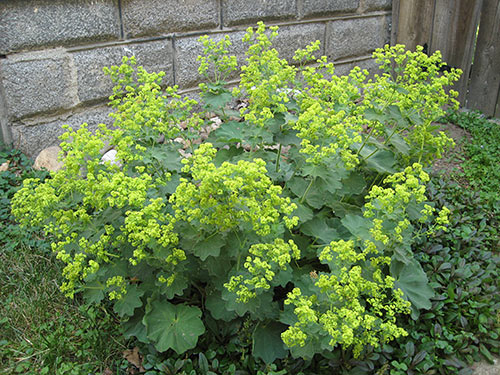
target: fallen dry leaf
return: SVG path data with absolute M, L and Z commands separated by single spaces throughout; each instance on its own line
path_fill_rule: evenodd
M 142 371 L 146 371 L 145 370 L 142 365 L 142 357 L 139 353 L 139 347 L 135 347 L 131 350 L 128 349 L 123 352 L 123 358 L 124 358 L 142 372 Z

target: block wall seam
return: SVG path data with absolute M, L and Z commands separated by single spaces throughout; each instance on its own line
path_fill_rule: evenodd
M 223 11 L 223 5 L 222 0 L 217 0 L 218 11 L 219 19 L 219 30 L 223 30 L 224 29 Z
M 4 92 L 3 83 L 3 76 L 0 68 L 0 140 L 6 145 L 12 145 L 12 134 L 9 122 L 8 115 L 8 110 Z
M 176 41 L 176 37 L 174 34 L 171 39 L 172 47 L 172 66 L 173 82 L 174 87 L 177 84 L 176 79 L 177 59 L 177 52 Z
M 122 6 L 122 0 L 117 0 L 117 4 L 118 16 L 120 18 L 118 18 L 120 26 L 120 37 L 122 40 L 125 39 L 123 19 Z

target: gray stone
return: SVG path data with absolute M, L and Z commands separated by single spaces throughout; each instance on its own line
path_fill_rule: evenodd
M 92 41 L 92 42 L 116 39 L 120 38 L 120 31 L 119 18 L 115 0 L 96 1 L 92 0 L 1 0 L 0 12 L 0 54 L 6 54 L 10 52 L 47 46 L 74 45 Z
M 318 16 L 324 16 L 341 13 L 350 13 L 354 12 L 358 9 L 359 5 L 359 0 L 304 0 L 302 6 L 301 14 L 299 15 L 303 18 Z
M 368 17 L 331 21 L 327 30 L 327 43 L 326 52 L 328 57 L 333 60 L 370 54 L 374 50 L 389 42 L 390 37 L 389 22 L 391 17 L 381 16 L 376 17 Z
M 362 60 L 354 61 L 351 62 L 335 65 L 335 74 L 339 76 L 346 75 L 356 66 L 359 66 L 362 70 L 366 69 L 369 73 L 369 77 L 373 77 L 376 74 L 380 74 L 382 73 L 379 69 L 377 64 L 374 59 L 366 59 Z
M 47 51 L 12 55 L 5 59 L 0 60 L 0 69 L 2 73 L 5 98 L 9 118 L 20 118 L 39 113 L 55 111 L 60 109 L 69 108 L 76 104 L 76 84 L 74 80 L 70 57 L 62 48 Z
M 470 367 L 473 371 L 473 375 L 496 375 L 500 374 L 500 360 L 498 357 L 494 357 L 493 361 L 495 362 L 492 364 L 488 363 L 484 361 L 476 363 Z
M 284 58 L 291 63 L 293 63 L 292 57 L 294 56 L 296 50 L 300 48 L 304 48 L 309 44 L 317 40 L 320 40 L 321 44 L 320 50 L 314 54 L 318 58 L 324 54 L 324 35 L 325 25 L 322 23 L 307 23 L 297 25 L 283 26 L 279 28 L 279 34 L 273 42 L 274 49 L 275 47 L 280 54 L 280 58 Z
M 175 43 L 176 55 L 176 67 L 175 72 L 176 78 L 175 82 L 182 88 L 195 87 L 198 83 L 204 81 L 198 72 L 199 63 L 197 61 L 197 57 L 203 53 L 203 47 L 197 37 L 187 37 L 176 39 Z M 237 57 L 239 65 L 243 64 L 247 45 L 241 42 L 245 32 L 234 32 L 226 34 L 219 33 L 210 35 L 210 38 L 218 43 L 226 35 L 228 35 L 233 45 L 228 48 L 229 54 Z M 238 77 L 238 73 L 234 73 L 229 79 L 234 79 Z
M 392 0 L 364 0 L 364 6 L 363 4 L 364 9 L 369 11 L 378 10 L 391 10 L 392 8 Z
M 294 0 L 255 0 L 251 1 L 245 0 L 222 0 L 222 13 L 223 25 L 228 26 L 246 23 L 253 23 L 257 21 L 262 21 L 286 19 L 296 19 L 297 10 L 296 1 Z
M 67 124 L 75 130 L 79 128 L 84 122 L 88 124 L 90 130 L 96 130 L 99 123 L 104 123 L 111 126 L 114 120 L 108 116 L 112 109 L 105 106 L 103 107 L 91 108 L 79 113 L 74 114 L 64 119 L 53 120 L 45 123 L 40 123 L 36 125 L 27 125 L 17 124 L 12 126 L 13 140 L 14 147 L 19 149 L 29 156 L 33 158 L 42 150 L 50 146 L 58 145 L 59 141 L 58 137 L 66 131 L 61 126 Z
M 162 83 L 166 85 L 173 85 L 173 63 L 172 42 L 169 38 L 163 40 L 130 44 L 86 50 L 73 53 L 74 62 L 76 67 L 78 78 L 78 96 L 81 102 L 86 102 L 101 101 L 108 98 L 112 93 L 112 89 L 114 85 L 110 77 L 103 74 L 103 67 L 108 67 L 114 65 L 120 65 L 123 56 L 136 56 L 138 66 L 142 66 L 149 72 L 156 72 L 163 71 L 167 74 L 163 79 Z
M 122 14 L 125 36 L 130 37 L 160 35 L 168 33 L 183 31 L 213 28 L 219 25 L 219 13 L 216 0 L 147 0 L 122 0 Z
M 280 27 L 278 36 L 273 41 L 273 46 L 278 50 L 280 57 L 292 62 L 292 58 L 295 52 L 299 48 L 303 48 L 310 43 L 317 40 L 324 41 L 324 24 L 320 23 L 307 23 Z M 176 67 L 176 83 L 182 88 L 187 88 L 196 86 L 202 79 L 198 73 L 198 69 L 199 65 L 196 60 L 198 55 L 202 54 L 203 47 L 198 41 L 198 37 L 185 37 L 176 40 L 176 50 L 177 54 Z M 226 34 L 220 33 L 209 36 L 216 42 L 220 41 L 225 35 L 229 35 L 232 45 L 229 49 L 229 54 L 237 56 L 239 67 L 245 63 L 245 53 L 249 44 L 241 42 L 245 32 L 233 32 Z M 228 79 L 236 79 L 239 75 L 238 71 Z M 317 54 L 318 57 L 324 53 L 323 46 Z

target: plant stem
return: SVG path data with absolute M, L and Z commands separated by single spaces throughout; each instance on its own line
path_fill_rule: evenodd
M 361 146 L 356 155 L 359 155 L 362 150 L 370 137 L 371 137 L 372 132 L 374 131 L 374 127 L 373 126 L 370 130 L 370 131 L 364 140 Z
M 275 171 L 278 172 L 279 170 L 279 166 L 281 154 L 282 148 L 282 144 L 280 143 L 279 145 L 278 152 L 276 160 L 276 166 Z
M 316 178 L 314 177 L 310 182 L 304 193 L 299 202 L 302 204 L 304 201 L 315 180 Z

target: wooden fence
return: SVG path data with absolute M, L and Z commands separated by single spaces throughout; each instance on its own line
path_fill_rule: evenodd
M 462 77 L 455 87 L 459 94 L 459 102 L 465 107 L 479 110 L 489 116 L 500 117 L 500 0 L 393 0 L 393 15 L 392 44 L 400 43 L 404 44 L 410 49 L 414 49 L 416 45 L 423 45 L 429 54 L 438 50 L 442 53 L 443 59 L 448 65 L 462 69 L 464 73 Z

